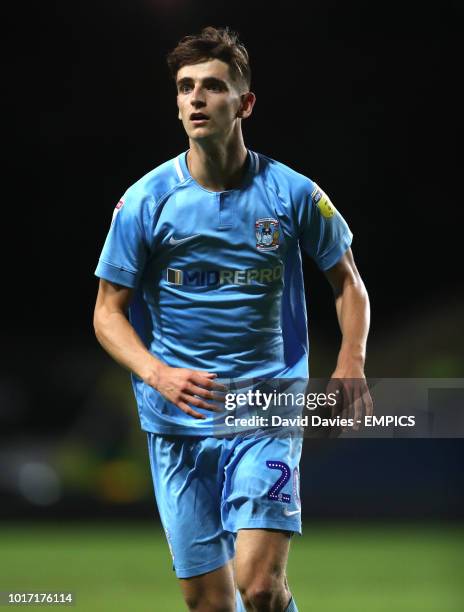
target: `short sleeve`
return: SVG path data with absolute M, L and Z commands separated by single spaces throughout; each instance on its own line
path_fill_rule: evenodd
M 97 277 L 131 288 L 135 288 L 141 278 L 150 249 L 150 241 L 149 237 L 150 219 L 154 217 L 150 213 L 153 203 L 153 197 L 137 194 L 128 190 L 115 208 L 112 221 L 95 273 Z
M 300 243 L 302 247 L 323 271 L 328 269 L 335 265 L 350 246 L 352 241 L 352 234 L 346 222 L 325 193 L 316 183 L 310 181 L 309 191 L 303 197 L 302 207 L 299 212 L 300 234 Z

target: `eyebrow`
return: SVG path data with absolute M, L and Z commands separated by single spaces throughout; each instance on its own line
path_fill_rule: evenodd
M 218 84 L 226 88 L 227 88 L 227 83 L 223 80 L 216 77 L 205 77 L 206 78 L 202 79 L 202 85 L 214 84 Z M 190 84 L 194 82 L 194 79 L 190 77 L 184 77 L 177 81 L 177 86 L 179 87 L 185 84 Z

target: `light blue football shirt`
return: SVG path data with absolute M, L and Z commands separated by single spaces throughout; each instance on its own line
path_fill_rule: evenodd
M 190 175 L 184 153 L 154 169 L 129 188 L 118 204 L 96 271 L 98 277 L 136 290 L 130 309 L 130 321 L 151 353 L 168 365 L 216 373 L 219 380 L 263 378 L 308 378 L 308 351 L 307 322 L 300 247 L 315 260 L 321 270 L 326 270 L 336 263 L 351 244 L 352 235 L 346 223 L 325 194 L 314 182 L 284 165 L 260 154 L 248 150 L 246 172 L 241 188 L 214 193 L 199 185 Z M 206 420 L 196 420 L 184 413 L 133 374 L 132 380 L 143 431 L 174 435 L 213 435 L 215 415 L 206 411 Z

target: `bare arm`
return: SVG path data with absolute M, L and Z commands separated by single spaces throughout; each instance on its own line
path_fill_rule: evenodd
M 104 349 L 120 364 L 134 373 L 146 383 L 159 391 L 165 397 L 184 412 L 196 418 L 205 419 L 204 415 L 192 409 L 189 404 L 215 412 L 216 407 L 203 399 L 215 399 L 212 391 L 223 387 L 214 383 L 215 374 L 180 368 L 173 368 L 160 361 L 148 351 L 127 318 L 127 311 L 133 296 L 133 290 L 101 279 L 94 314 L 94 326 L 96 337 Z
M 120 364 L 144 380 L 150 380 L 153 384 L 156 380 L 161 362 L 152 356 L 143 344 L 141 340 L 129 322 L 126 314 L 133 297 L 133 290 L 101 279 L 94 314 L 94 326 L 96 337 L 104 349 Z
M 336 265 L 325 272 L 326 277 L 330 283 L 334 292 L 337 314 L 342 336 L 342 342 L 338 357 L 336 369 L 339 378 L 359 378 L 364 376 L 364 367 L 366 352 L 366 345 L 370 319 L 370 310 L 368 294 L 354 262 L 352 252 L 349 248 Z
M 342 416 L 351 417 L 354 421 L 353 429 L 357 430 L 359 426 L 358 420 L 362 420 L 363 408 L 367 415 L 373 414 L 373 403 L 365 380 L 364 369 L 366 353 L 366 345 L 370 320 L 370 307 L 367 291 L 356 267 L 351 250 L 349 248 L 336 265 L 325 272 L 326 277 L 331 285 L 334 293 L 338 319 L 342 335 L 342 341 L 335 370 L 330 377 L 335 380 L 342 379 L 343 393 Z

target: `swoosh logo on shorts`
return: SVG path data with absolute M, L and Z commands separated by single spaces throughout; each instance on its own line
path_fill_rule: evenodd
M 286 508 L 284 508 L 283 512 L 285 516 L 292 516 L 301 513 L 301 511 L 300 509 L 292 511 L 290 511 Z
M 193 239 L 200 236 L 200 234 L 196 234 L 191 236 L 179 239 L 176 239 L 173 237 L 170 238 L 169 243 L 171 245 L 178 245 L 184 243 Z

